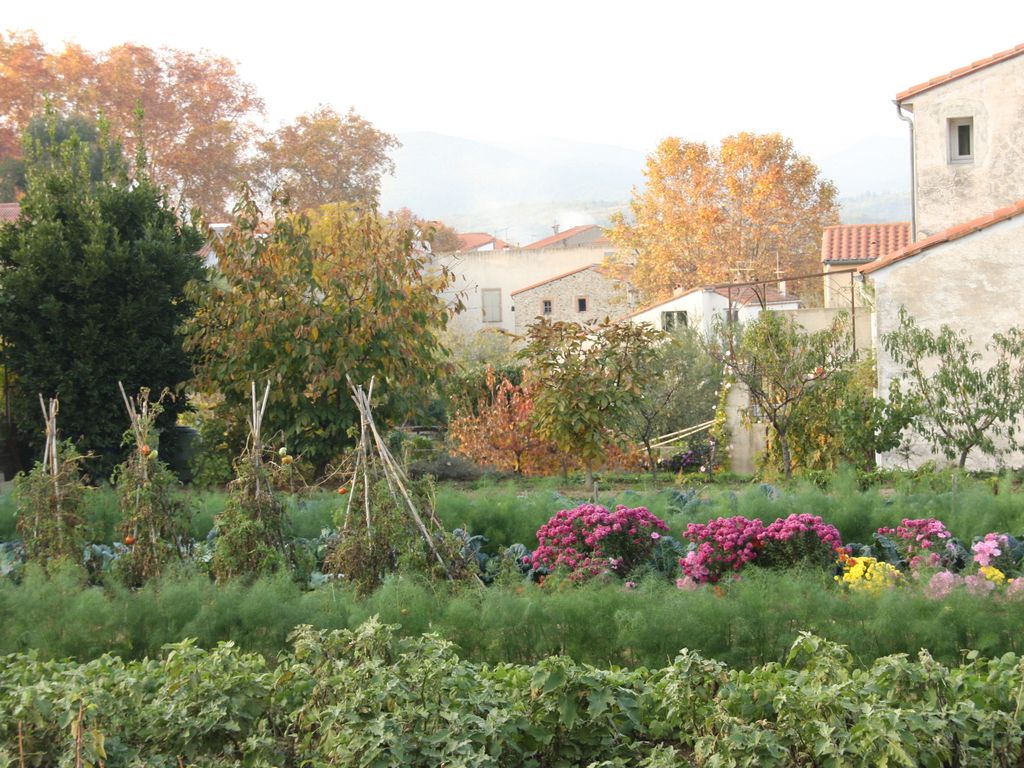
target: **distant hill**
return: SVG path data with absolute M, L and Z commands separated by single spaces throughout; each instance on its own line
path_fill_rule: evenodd
M 613 146 L 544 138 L 496 144 L 433 133 L 419 132 L 398 135 L 403 147 L 395 152 L 396 174 L 383 180 L 381 204 L 385 210 L 407 207 L 422 217 L 439 219 L 461 231 L 486 231 L 512 243 L 526 244 L 551 234 L 555 223 L 563 230 L 582 223 L 606 224 L 612 212 L 627 209 L 633 187 L 643 184 L 644 153 Z M 843 223 L 909 220 L 909 149 L 906 139 L 874 136 L 818 162 L 824 176 L 834 181 L 839 189 Z
M 555 222 L 562 230 L 580 223 L 604 223 L 610 211 L 627 204 L 633 185 L 641 184 L 644 154 L 622 148 L 550 139 L 538 139 L 498 145 L 431 133 L 399 134 L 402 147 L 393 154 L 397 173 L 382 183 L 381 207 L 386 210 L 407 207 L 420 216 L 442 220 L 462 231 L 487 231 L 511 242 L 528 243 L 551 234 Z

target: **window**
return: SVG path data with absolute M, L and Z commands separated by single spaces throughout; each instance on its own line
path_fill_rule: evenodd
M 552 314 L 552 300 L 548 299 L 544 299 L 542 302 L 542 314 L 546 316 Z
M 667 332 L 671 332 L 677 329 L 683 328 L 688 325 L 688 317 L 686 311 L 663 311 L 661 314 L 661 326 L 663 331 Z
M 501 289 L 482 289 L 481 294 L 482 318 L 484 323 L 497 322 L 501 322 Z
M 583 313 L 587 312 L 587 297 L 577 297 L 577 310 L 579 313 Z
M 949 119 L 949 161 L 954 164 L 969 163 L 973 161 L 974 150 L 973 131 L 973 117 Z

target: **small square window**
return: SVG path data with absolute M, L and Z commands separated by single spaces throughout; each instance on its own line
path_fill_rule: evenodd
M 552 315 L 552 300 L 548 299 L 544 299 L 542 302 L 542 311 L 543 315 Z
M 973 117 L 949 119 L 949 163 L 968 163 L 973 161 L 974 148 L 973 129 Z
M 587 298 L 583 297 L 577 297 L 577 310 L 579 313 L 583 313 L 587 312 Z

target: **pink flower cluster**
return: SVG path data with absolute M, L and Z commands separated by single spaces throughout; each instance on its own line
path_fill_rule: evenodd
M 837 551 L 842 547 L 841 535 L 836 527 L 824 522 L 820 516 L 808 514 L 793 514 L 783 519 L 777 519 L 766 528 L 762 536 L 763 546 L 762 557 L 766 565 L 777 567 L 790 567 L 802 562 L 817 562 L 823 565 L 833 562 Z
M 950 539 L 951 535 L 942 522 L 934 518 L 924 519 L 904 519 L 898 527 L 883 527 L 878 529 L 878 534 L 889 536 L 899 540 L 894 542 L 906 559 L 911 569 L 923 567 L 937 567 L 940 563 L 941 558 L 938 551 L 945 540 Z
M 714 519 L 705 524 L 690 524 L 683 536 L 695 545 L 679 563 L 684 575 L 697 583 L 717 582 L 727 573 L 736 573 L 749 563 L 786 567 L 810 560 L 820 560 L 822 565 L 831 563 L 842 544 L 838 530 L 817 516 L 808 514 L 795 514 L 776 520 L 766 527 L 759 518 L 751 520 L 741 516 Z
M 539 546 L 533 554 L 533 566 L 551 568 L 566 567 L 574 578 L 584 579 L 608 570 L 622 576 L 629 573 L 648 556 L 663 533 L 668 531 L 666 524 L 643 507 L 631 509 L 619 504 L 613 512 L 600 505 L 585 504 L 570 510 L 561 510 L 537 531 Z
M 984 567 L 989 566 L 1006 551 L 1008 544 L 1008 537 L 1002 534 L 988 533 L 983 539 L 972 545 L 972 551 L 975 561 L 979 566 Z
M 697 583 L 717 582 L 726 573 L 738 571 L 748 563 L 753 562 L 762 546 L 763 524 L 759 519 L 750 520 L 742 516 L 714 519 L 705 524 L 689 524 L 683 536 L 697 546 L 679 561 L 683 574 Z

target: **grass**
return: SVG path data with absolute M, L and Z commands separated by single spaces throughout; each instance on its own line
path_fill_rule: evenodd
M 413 578 L 395 576 L 365 600 L 336 583 L 307 592 L 285 576 L 216 585 L 203 574 L 181 572 L 133 592 L 117 586 L 88 587 L 74 569 L 59 569 L 49 576 L 33 567 L 20 585 L 0 581 L 0 654 L 35 649 L 43 657 L 87 659 L 109 652 L 128 658 L 154 657 L 164 644 L 192 636 L 205 648 L 227 639 L 272 659 L 287 646 L 287 636 L 299 623 L 321 628 L 355 627 L 373 614 L 410 636 L 433 631 L 454 642 L 462 656 L 475 661 L 530 663 L 555 653 L 596 665 L 663 667 L 684 647 L 742 668 L 782 659 L 801 629 L 847 645 L 860 663 L 894 653 L 916 654 L 923 647 L 944 663 L 957 663 L 963 649 L 975 649 L 987 656 L 1024 652 L 1024 620 L 1019 603 L 958 593 L 943 601 L 928 600 L 913 586 L 876 595 L 844 591 L 821 572 L 775 572 L 750 569 L 741 580 L 721 589 L 679 590 L 663 582 L 646 582 L 629 591 L 619 583 L 583 586 L 512 584 L 483 589 L 432 584 Z

